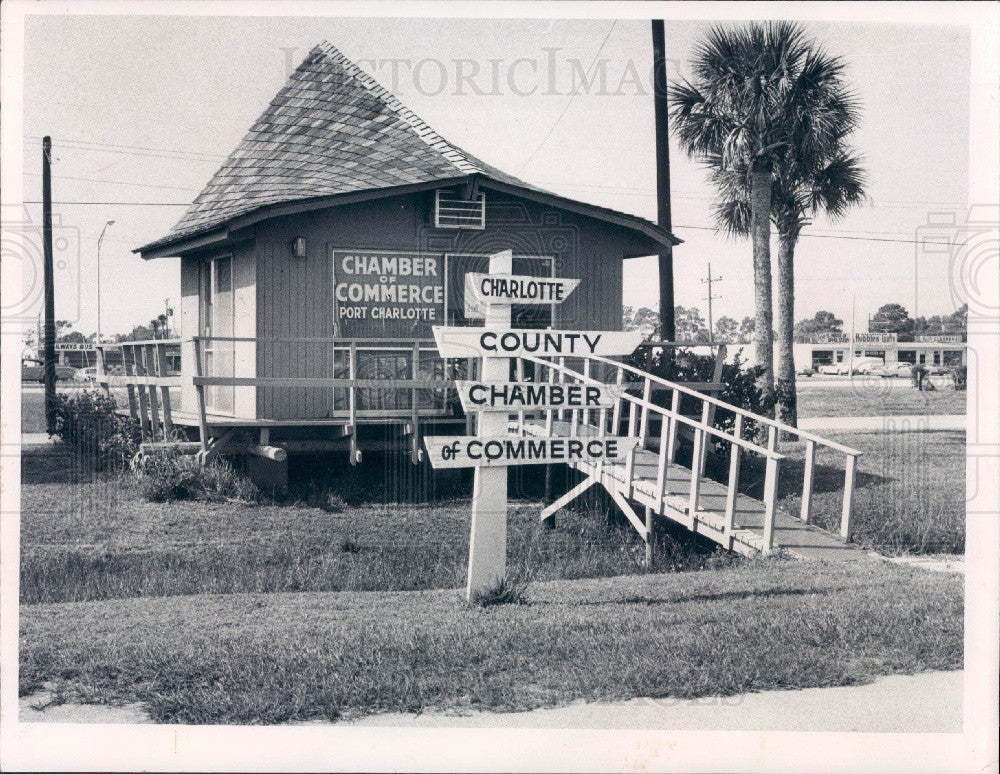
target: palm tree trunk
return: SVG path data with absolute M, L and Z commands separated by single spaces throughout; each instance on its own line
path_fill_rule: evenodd
M 779 232 L 778 243 L 777 272 L 776 371 L 776 389 L 778 417 L 781 421 L 793 426 L 797 426 L 797 402 L 793 353 L 794 307 L 794 252 L 797 235 L 790 231 Z
M 751 234 L 753 249 L 754 283 L 754 294 L 756 310 L 756 320 L 754 338 L 756 362 L 763 370 L 758 385 L 762 392 L 764 406 L 771 405 L 774 393 L 772 303 L 770 248 L 771 169 L 757 162 L 751 173 Z

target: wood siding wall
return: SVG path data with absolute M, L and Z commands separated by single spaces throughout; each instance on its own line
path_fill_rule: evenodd
M 333 374 L 334 357 L 329 344 L 276 342 L 271 339 L 333 336 L 333 307 L 330 253 L 333 249 L 365 248 L 433 253 L 489 254 L 508 248 L 521 255 L 554 256 L 557 276 L 581 278 L 581 284 L 566 303 L 557 308 L 555 326 L 563 329 L 621 329 L 622 259 L 630 237 L 621 230 L 598 221 L 487 191 L 487 229 L 479 231 L 433 229 L 430 224 L 432 193 L 407 195 L 266 221 L 255 228 L 253 245 L 256 267 L 257 370 L 260 376 L 325 376 Z M 327 417 L 333 408 L 333 392 L 324 389 L 268 388 L 257 391 L 258 417 L 279 419 Z M 307 258 L 298 260 L 291 255 L 291 240 L 300 236 L 307 239 Z

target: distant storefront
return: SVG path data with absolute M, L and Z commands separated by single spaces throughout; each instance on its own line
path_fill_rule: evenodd
M 812 368 L 849 362 L 853 353 L 854 358 L 878 359 L 887 365 L 899 362 L 924 365 L 930 367 L 950 367 L 966 365 L 966 346 L 960 335 L 940 335 L 918 336 L 911 342 L 900 342 L 896 333 L 856 332 L 853 338 L 853 347 L 849 336 L 842 334 L 829 334 L 817 337 L 810 343 L 798 343 L 793 346 L 794 357 L 797 369 Z

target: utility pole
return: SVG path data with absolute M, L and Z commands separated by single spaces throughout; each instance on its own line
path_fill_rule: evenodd
M 672 231 L 670 188 L 670 175 L 667 86 L 664 23 L 663 19 L 653 19 L 652 24 L 654 91 L 654 110 L 657 198 L 657 224 L 666 230 Z M 658 254 L 659 309 L 661 328 L 661 340 L 672 341 L 676 338 L 674 312 L 674 296 L 672 246 L 665 246 Z
M 719 298 L 722 296 L 713 295 L 712 290 L 713 282 L 717 282 L 723 279 L 721 276 L 712 278 L 711 265 L 709 261 L 708 265 L 707 278 L 700 281 L 703 283 L 707 283 L 708 293 L 707 292 L 709 340 L 714 342 L 714 333 L 713 312 L 712 303 L 713 299 Z
M 113 220 L 107 220 L 99 236 L 97 244 L 97 343 L 100 344 L 102 339 L 101 314 L 101 258 L 100 260 L 102 242 L 107 228 L 116 222 Z
M 50 160 L 51 156 L 51 138 L 45 135 L 43 142 L 42 175 L 43 227 L 44 322 L 44 369 L 43 373 L 46 423 L 49 435 L 55 432 L 56 408 L 55 385 L 56 378 L 55 361 L 54 269 L 53 264 Z

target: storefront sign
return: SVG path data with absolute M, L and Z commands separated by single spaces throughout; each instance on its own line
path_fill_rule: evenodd
M 431 325 L 442 323 L 444 308 L 444 260 L 442 255 L 364 250 L 350 251 L 335 250 L 332 254 L 333 274 L 334 319 L 339 337 L 398 337 L 415 338 L 428 336 Z
M 946 334 L 929 335 L 917 335 L 915 338 L 916 341 L 922 343 L 962 343 L 962 338 L 960 335 Z
M 598 385 L 519 382 L 488 383 L 469 381 L 456 381 L 456 386 L 461 404 L 466 412 L 490 410 L 498 410 L 590 408 L 594 409 L 611 407 L 624 392 L 624 387 L 613 385 Z
M 470 319 L 482 319 L 485 315 L 485 303 L 537 304 L 555 304 L 563 302 L 579 284 L 579 279 L 546 278 L 523 275 L 495 275 L 471 272 L 466 274 L 465 287 L 465 316 Z
M 854 335 L 854 342 L 857 344 L 884 344 L 897 342 L 897 333 L 884 333 L 856 332 Z
M 638 439 L 613 437 L 597 438 L 593 436 L 573 437 L 541 437 L 537 438 L 508 436 L 488 437 L 453 436 L 427 436 L 423 439 L 432 468 L 495 467 L 514 465 L 534 465 L 572 462 L 588 460 L 594 462 L 613 462 L 623 460 L 638 443 Z
M 89 342 L 55 342 L 55 351 L 59 352 L 64 351 L 91 351 L 94 349 L 94 345 Z
M 642 332 L 598 331 L 573 331 L 469 328 L 434 326 L 433 331 L 439 353 L 445 358 L 489 357 L 530 355 L 539 356 L 623 355 L 630 354 L 643 340 Z

